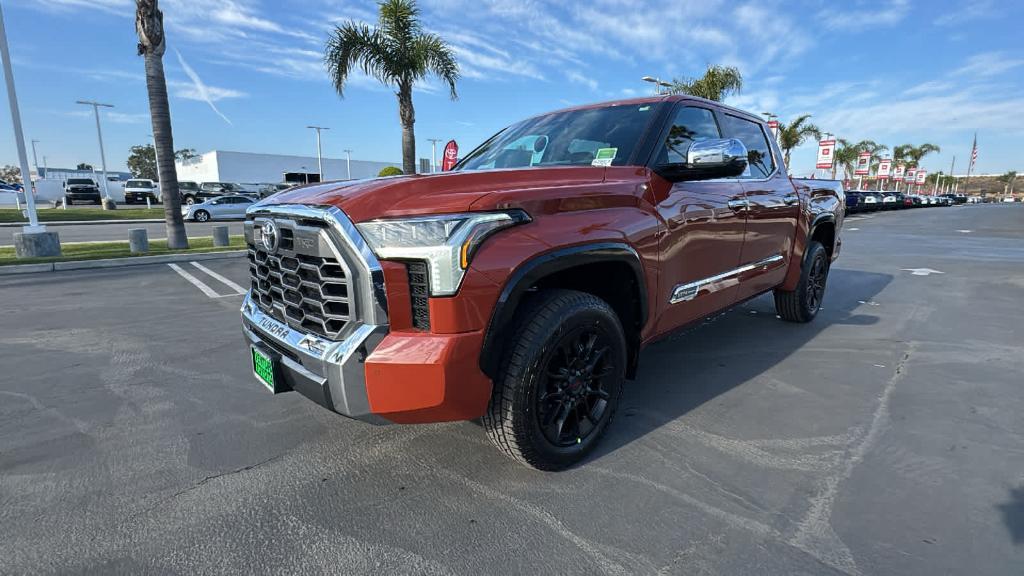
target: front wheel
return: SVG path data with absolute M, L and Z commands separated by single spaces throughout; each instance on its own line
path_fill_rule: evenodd
M 203 210 L 197 210 L 194 215 L 195 220 L 199 222 L 205 222 L 210 219 L 210 215 L 207 211 Z
M 495 389 L 483 422 L 490 439 L 504 453 L 515 460 L 541 470 L 562 470 L 578 462 L 594 449 L 609 426 L 618 405 L 624 381 L 627 355 L 626 342 L 622 327 L 615 313 L 606 302 L 590 294 L 566 290 L 549 290 L 536 295 L 517 313 L 517 327 L 504 355 L 501 371 L 495 381 Z
M 821 307 L 826 285 L 830 264 L 828 253 L 822 244 L 816 241 L 810 241 L 802 263 L 800 280 L 796 290 L 792 291 L 775 290 L 774 295 L 777 313 L 784 320 L 791 322 L 807 323 L 814 319 Z

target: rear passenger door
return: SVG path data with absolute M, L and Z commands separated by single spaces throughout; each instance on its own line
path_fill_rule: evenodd
M 748 169 L 740 178 L 747 204 L 745 240 L 740 259 L 741 267 L 750 268 L 740 275 L 738 299 L 743 300 L 771 289 L 784 281 L 788 261 L 790 257 L 801 207 L 799 197 L 782 164 L 774 141 L 761 122 L 724 112 L 721 116 L 725 136 L 740 139 L 748 150 Z
M 662 311 L 657 329 L 659 333 L 667 332 L 733 304 L 736 296 L 736 279 L 730 275 L 737 268 L 744 239 L 745 204 L 743 188 L 737 179 L 668 182 L 655 174 L 651 183 L 656 208 L 665 223 L 665 231 L 660 241 L 662 269 L 659 284 L 659 297 Z M 669 126 L 661 138 L 653 165 L 684 162 L 692 142 L 723 137 L 713 109 L 685 101 L 677 106 Z

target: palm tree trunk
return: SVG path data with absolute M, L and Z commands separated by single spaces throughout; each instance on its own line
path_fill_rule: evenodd
M 791 152 L 788 148 L 784 153 L 784 162 L 786 170 L 788 171 L 790 164 Z
M 407 175 L 416 174 L 415 130 L 414 132 L 415 114 L 413 105 L 411 83 L 402 83 L 399 87 L 398 97 L 400 118 L 402 129 L 403 172 Z
M 144 56 L 147 86 L 153 134 L 156 146 L 156 154 L 158 161 L 157 171 L 159 175 L 161 197 L 164 207 L 168 248 L 175 249 L 188 248 L 188 241 L 181 213 L 169 106 L 164 72 L 161 55 L 148 53 Z

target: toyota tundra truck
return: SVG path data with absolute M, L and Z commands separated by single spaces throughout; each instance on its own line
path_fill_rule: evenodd
M 635 378 L 643 347 L 701 319 L 771 291 L 779 317 L 790 322 L 810 322 L 820 309 L 831 263 L 840 255 L 844 198 L 839 182 L 788 178 L 778 145 L 760 117 L 713 102 L 686 96 L 666 96 L 591 105 L 544 114 L 509 126 L 472 151 L 450 172 L 309 185 L 278 194 L 249 208 L 245 227 L 252 284 L 240 312 L 254 376 L 275 394 L 296 391 L 332 412 L 369 422 L 408 424 L 478 419 L 497 448 L 515 460 L 542 470 L 562 470 L 588 455 L 608 428 L 627 383 Z

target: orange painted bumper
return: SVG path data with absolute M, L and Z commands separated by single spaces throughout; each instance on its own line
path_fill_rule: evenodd
M 455 334 L 406 333 L 396 332 L 389 333 L 365 361 L 366 388 L 371 412 L 393 422 L 405 424 L 475 419 L 483 415 L 490 398 L 493 383 L 480 369 L 479 360 L 484 334 L 480 331 Z

